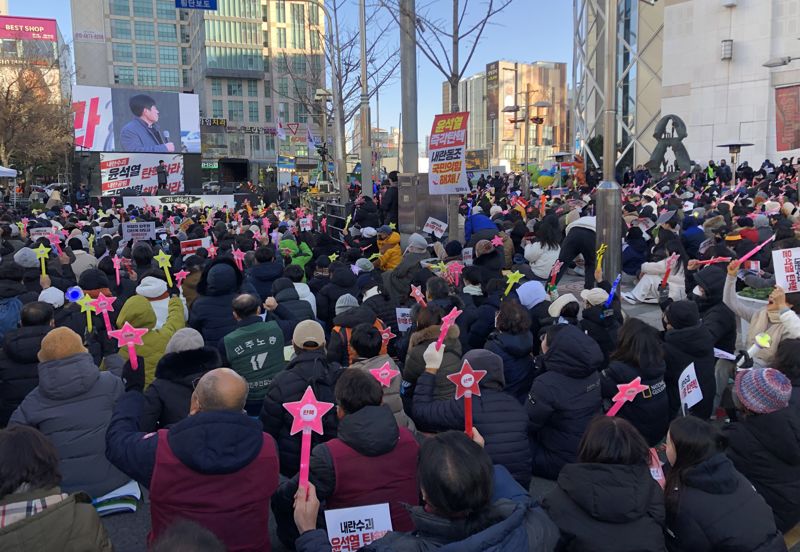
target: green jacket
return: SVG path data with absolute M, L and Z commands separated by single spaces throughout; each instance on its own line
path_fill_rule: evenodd
M 33 515 L 0 529 L 0 552 L 79 552 L 112 551 L 113 547 L 104 527 L 88 495 L 77 492 Z M 8 495 L 0 500 L 0 507 L 61 494 L 59 487 Z
M 176 331 L 185 327 L 183 304 L 179 297 L 173 297 L 169 300 L 167 320 L 161 328 L 155 331 L 156 314 L 145 297 L 137 295 L 127 300 L 120 311 L 117 321 L 117 328 L 121 328 L 126 321 L 137 328 L 146 328 L 150 330 L 142 337 L 143 345 L 136 347 L 136 354 L 144 358 L 145 366 L 145 382 L 148 386 L 155 377 L 155 373 L 158 362 L 164 354 L 164 350 L 169 341 Z M 119 353 L 123 360 L 128 361 L 128 348 L 120 348 Z
M 310 248 L 306 243 L 302 242 L 299 244 L 293 240 L 281 240 L 279 243 L 279 249 L 282 255 L 284 250 L 288 250 L 291 251 L 291 264 L 296 264 L 305 269 L 306 264 L 312 259 L 312 252 Z
M 248 403 L 261 403 L 265 397 L 268 385 L 277 374 L 285 368 L 284 353 L 284 343 L 283 332 L 275 321 L 266 322 L 260 321 L 237 328 L 223 338 L 225 353 L 231 368 L 244 378 L 248 384 Z

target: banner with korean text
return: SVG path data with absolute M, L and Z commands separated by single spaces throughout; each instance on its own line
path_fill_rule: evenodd
M 435 195 L 464 194 L 470 192 L 465 169 L 465 155 L 467 131 L 469 112 L 442 114 L 435 117 L 430 137 L 429 148 L 429 195 Z
M 128 154 L 108 153 L 100 153 L 101 179 L 101 196 L 116 196 L 126 190 L 133 190 L 138 195 L 155 195 L 158 191 L 158 169 L 160 159 L 165 162 L 164 170 L 167 174 L 166 190 L 161 189 L 160 193 L 167 194 L 180 193 L 184 191 L 184 173 L 183 156 L 175 154 L 154 154 L 132 153 Z
M 772 251 L 772 258 L 775 280 L 775 285 L 783 288 L 786 293 L 794 293 L 800 291 L 800 248 L 792 248 L 790 249 L 777 249 Z

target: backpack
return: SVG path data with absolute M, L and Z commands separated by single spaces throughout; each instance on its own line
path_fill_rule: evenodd
M 343 344 L 343 348 L 346 352 L 346 358 L 336 359 L 339 362 L 348 366 L 354 363 L 357 357 L 355 350 L 350 346 L 350 342 L 353 328 L 349 327 L 344 327 L 337 325 L 332 328 L 332 333 L 334 332 L 338 334 Z M 372 326 L 380 332 L 384 331 L 386 327 L 380 319 L 377 317 Z M 381 347 L 380 354 L 383 355 L 387 354 L 388 345 L 384 343 Z
M 15 297 L 0 299 L 0 339 L 3 339 L 6 333 L 17 328 L 20 321 L 20 315 L 22 307 L 21 301 Z

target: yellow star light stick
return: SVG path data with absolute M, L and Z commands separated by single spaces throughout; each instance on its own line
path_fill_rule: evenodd
M 164 271 L 167 281 L 169 287 L 173 286 L 171 275 L 169 270 L 170 266 L 170 260 L 171 256 L 167 254 L 162 250 L 154 258 L 158 264 Z
M 508 284 L 505 291 L 505 295 L 508 296 L 514 284 L 518 283 L 524 276 L 521 272 L 517 271 L 513 271 L 507 275 L 507 282 Z
M 604 255 L 608 248 L 607 244 L 603 243 L 598 249 L 596 255 L 596 266 L 602 266 L 602 263 Z
M 348 215 L 343 229 L 344 232 L 347 232 L 349 225 L 351 221 L 352 215 Z
M 43 276 L 46 275 L 46 260 L 49 254 L 49 248 L 44 245 L 40 243 L 38 247 L 34 249 L 37 257 L 41 264 L 41 273 Z
M 94 310 L 95 312 L 95 307 L 90 304 L 93 300 L 88 294 L 84 293 L 84 295 L 78 300 L 76 302 L 81 308 L 81 312 L 86 312 L 86 317 L 87 329 L 91 334 L 92 330 L 92 320 L 91 315 Z

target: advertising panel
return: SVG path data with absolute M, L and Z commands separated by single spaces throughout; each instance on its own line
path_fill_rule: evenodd
M 502 108 L 517 105 L 516 90 L 516 71 L 512 68 L 507 68 L 503 70 L 502 81 Z M 516 124 L 510 121 L 516 119 L 516 113 L 502 113 L 502 135 L 501 137 L 502 141 L 513 141 L 515 138 Z
M 141 153 L 201 153 L 199 105 L 199 96 L 193 94 L 75 85 L 72 90 L 76 151 L 89 151 Z
M 101 196 L 112 196 L 128 193 L 132 195 L 155 195 L 159 193 L 158 182 L 159 161 L 164 160 L 167 179 L 166 189 L 162 189 L 160 193 L 181 193 L 184 189 L 184 167 L 182 155 L 144 154 L 128 154 L 100 153 L 101 184 Z
M 51 19 L 31 18 L 24 17 L 2 16 L 0 19 L 0 39 L 33 40 L 41 40 L 55 42 L 57 41 L 57 25 L 56 20 Z
M 800 148 L 800 85 L 778 88 L 775 91 L 776 115 L 776 137 L 777 151 L 786 151 Z
M 489 122 L 497 119 L 499 114 L 499 62 L 495 62 L 486 65 L 486 82 L 487 94 L 486 115 Z

